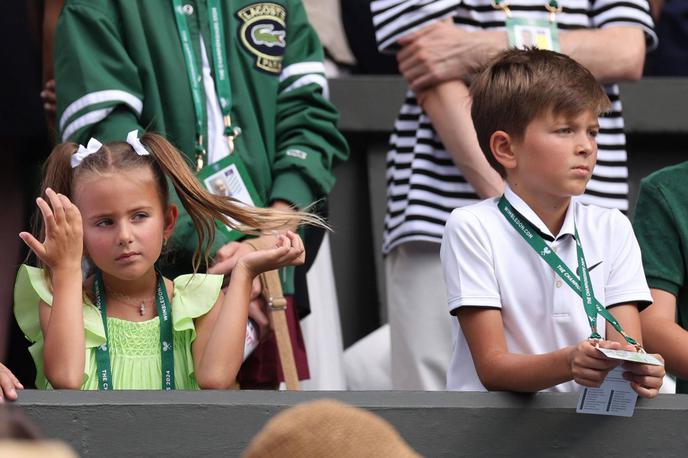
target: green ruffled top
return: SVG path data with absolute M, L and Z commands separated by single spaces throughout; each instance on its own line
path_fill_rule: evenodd
M 133 322 L 108 316 L 107 320 L 113 384 L 115 389 L 161 389 L 161 359 L 159 317 L 143 322 Z M 191 346 L 196 337 L 194 319 L 208 313 L 219 297 L 223 279 L 221 275 L 181 275 L 173 281 L 172 316 L 174 339 L 175 389 L 199 389 L 195 378 Z M 32 344 L 29 349 L 37 369 L 36 384 L 37 389 L 52 389 L 44 374 L 43 352 L 44 342 L 39 320 L 39 300 L 51 305 L 53 298 L 42 269 L 22 265 L 18 273 L 14 291 L 14 311 L 17 322 L 27 338 Z M 86 297 L 83 307 L 85 334 L 85 361 L 83 390 L 97 390 L 95 349 L 106 342 L 105 333 L 99 311 Z

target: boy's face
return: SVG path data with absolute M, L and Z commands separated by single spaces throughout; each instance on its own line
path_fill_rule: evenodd
M 512 139 L 511 146 L 514 161 L 513 168 L 507 169 L 507 179 L 512 186 L 516 185 L 522 193 L 527 193 L 537 199 L 566 199 L 583 193 L 593 171 L 597 156 L 597 148 L 596 137 L 599 131 L 597 114 L 590 110 L 574 116 L 559 115 L 550 111 L 539 115 L 531 121 L 521 139 Z

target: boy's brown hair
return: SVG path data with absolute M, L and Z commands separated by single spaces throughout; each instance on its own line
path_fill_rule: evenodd
M 609 99 L 601 86 L 587 69 L 569 57 L 556 52 L 530 48 L 525 50 L 511 49 L 502 52 L 489 62 L 473 81 L 470 87 L 472 102 L 471 113 L 479 143 L 490 164 L 505 178 L 506 174 L 504 167 L 495 160 L 490 148 L 490 139 L 493 133 L 500 130 L 517 139 L 521 139 L 531 121 L 539 115 L 550 111 L 568 116 L 575 116 L 589 110 L 599 114 L 608 110 L 611 106 Z

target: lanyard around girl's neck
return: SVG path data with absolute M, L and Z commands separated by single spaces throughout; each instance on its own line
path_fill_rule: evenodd
M 212 59 L 214 66 L 215 83 L 225 128 L 224 134 L 227 138 L 230 149 L 230 155 L 233 151 L 233 140 L 240 132 L 237 127 L 232 125 L 231 115 L 232 99 L 231 85 L 228 72 L 225 45 L 225 38 L 222 13 L 219 0 L 208 0 L 208 18 L 210 25 Z M 172 0 L 173 7 L 178 31 L 181 41 L 188 78 L 191 88 L 196 121 L 196 172 L 200 171 L 203 167 L 207 153 L 204 145 L 203 134 L 207 129 L 206 116 L 203 103 L 205 95 L 202 83 L 202 78 L 192 41 L 182 0 Z
M 582 299 L 591 329 L 590 339 L 598 340 L 602 338 L 597 331 L 597 313 L 606 319 L 624 338 L 631 345 L 640 348 L 638 342 L 626 334 L 620 324 L 606 308 L 595 298 L 589 273 L 577 229 L 574 222 L 574 228 L 578 262 L 581 273 L 580 279 L 547 244 L 534 227 L 527 219 L 521 217 L 503 194 L 500 199 L 498 205 L 500 211 L 511 225 L 554 271 L 557 275 L 571 287 Z
M 174 360 L 173 337 L 171 309 L 169 305 L 169 300 L 162 275 L 158 271 L 157 276 L 156 300 L 158 316 L 160 323 L 160 337 L 162 368 L 162 390 L 173 390 L 175 386 L 174 375 Z M 93 286 L 96 306 L 100 313 L 102 320 L 106 339 L 106 343 L 96 348 L 96 357 L 98 384 L 100 390 L 110 390 L 114 389 L 112 377 L 109 349 L 109 342 L 104 284 L 101 271 L 96 270 Z

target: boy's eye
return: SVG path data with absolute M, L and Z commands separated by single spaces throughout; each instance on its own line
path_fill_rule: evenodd
M 589 135 L 594 138 L 598 137 L 599 131 L 600 130 L 594 129 L 590 131 L 589 130 Z
M 567 134 L 572 132 L 573 131 L 572 128 L 568 127 L 562 127 L 557 130 L 558 133 L 563 134 Z

